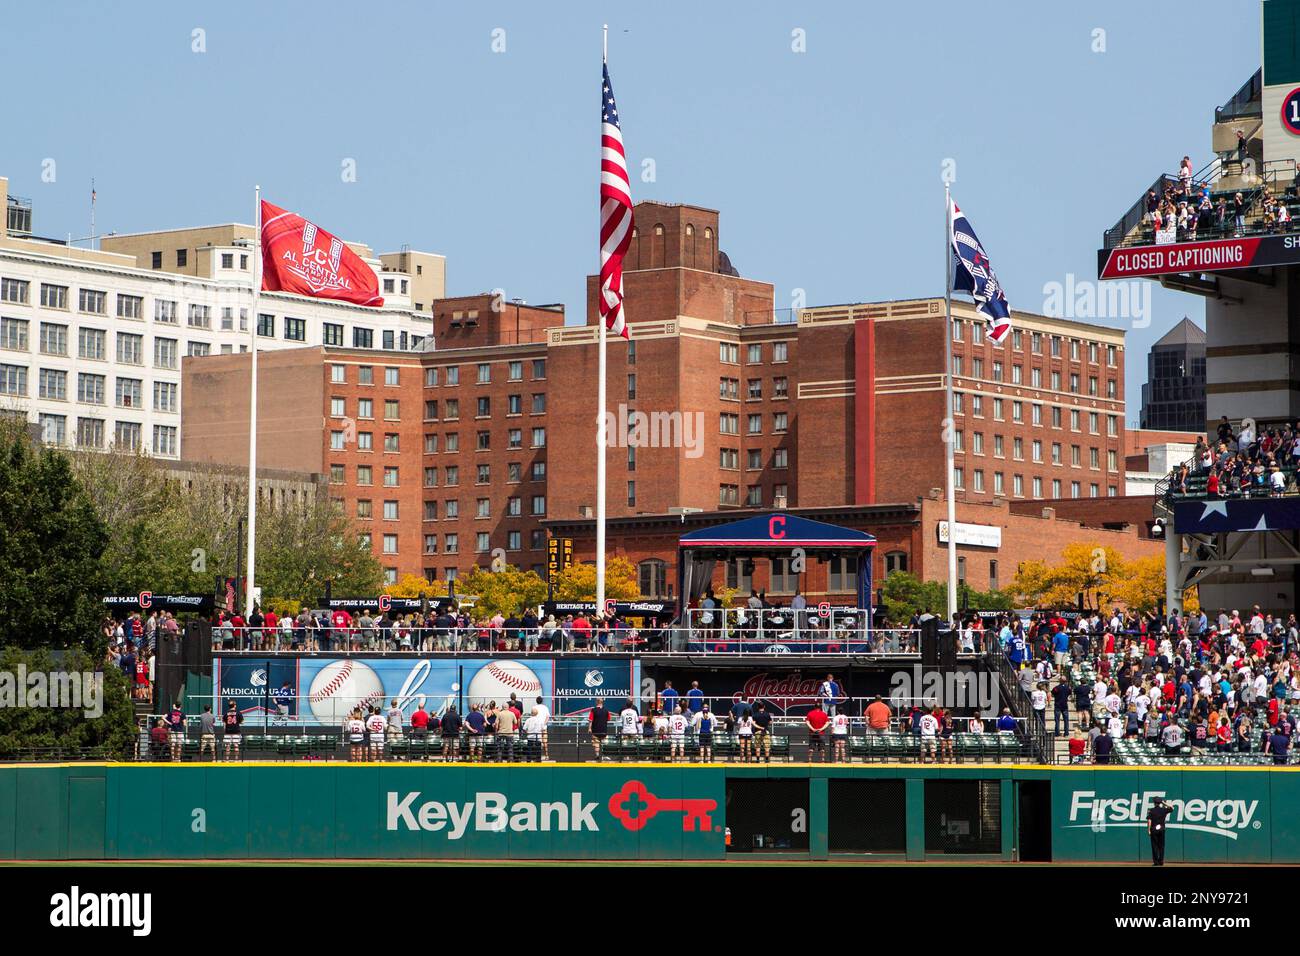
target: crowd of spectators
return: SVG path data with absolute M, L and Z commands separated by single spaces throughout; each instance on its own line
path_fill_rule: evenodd
M 1294 191 L 1289 189 L 1284 196 L 1276 196 L 1268 184 L 1237 190 L 1214 190 L 1212 181 L 1196 181 L 1190 156 L 1183 156 L 1176 179 L 1164 176 L 1164 189 L 1151 188 L 1144 199 L 1144 223 L 1149 232 L 1147 238 L 1157 241 L 1172 228 L 1177 242 L 1186 242 L 1209 238 L 1242 237 L 1248 230 L 1248 219 L 1259 225 L 1254 231 L 1265 233 L 1289 232 L 1291 227 L 1290 203 L 1296 199 Z M 1246 160 L 1245 136 L 1240 130 L 1238 148 L 1224 156 L 1226 163 L 1242 168 Z
M 120 669 L 131 686 L 133 700 L 151 701 L 155 672 L 155 654 L 158 641 L 176 638 L 180 632 L 180 625 L 172 612 L 155 610 L 146 615 L 135 611 L 120 621 L 107 617 L 101 622 L 101 636 L 105 639 L 107 646 L 104 664 Z
M 214 649 L 284 650 L 289 651 L 476 651 L 480 652 L 589 651 L 596 652 L 654 647 L 660 635 L 660 627 L 635 627 L 630 620 L 612 614 L 537 614 L 532 608 L 506 615 L 474 616 L 467 610 L 445 603 L 424 613 L 353 613 L 345 609 L 300 611 L 297 615 L 281 615 L 256 608 L 246 620 L 241 613 L 220 611 L 214 614 L 212 636 Z
M 1295 472 L 1300 462 L 1300 421 L 1292 420 L 1280 425 L 1257 427 L 1252 420 L 1246 419 L 1237 432 L 1225 415 L 1217 426 L 1214 439 L 1198 438 L 1191 460 L 1175 468 L 1170 479 L 1169 493 L 1173 496 L 1185 496 L 1199 493 L 1199 479 L 1204 479 L 1204 495 L 1213 498 L 1280 496 L 1296 492 Z
M 1275 763 L 1286 763 L 1300 712 L 1300 625 L 1293 613 L 1284 620 L 1256 607 L 1247 616 L 1234 611 L 1171 613 L 1165 620 L 1154 614 L 1089 612 L 1071 624 L 1056 612 L 1038 613 L 1025 620 L 1013 615 L 1000 622 L 999 640 L 1027 697 L 1040 730 L 1046 731 L 1048 707 L 1052 709 L 1052 736 L 1068 735 L 1071 762 L 1110 763 L 1117 741 L 1138 740 L 1175 759 L 1206 753 L 1269 754 Z

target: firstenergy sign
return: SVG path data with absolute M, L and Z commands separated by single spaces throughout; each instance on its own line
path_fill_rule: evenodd
M 1204 833 L 1235 841 L 1247 829 L 1260 829 L 1263 823 L 1258 819 L 1259 801 L 1229 798 L 1207 799 L 1180 799 L 1167 797 L 1164 791 L 1155 790 L 1131 793 L 1115 797 L 1099 798 L 1095 790 L 1075 790 L 1072 795 L 1067 828 L 1088 828 L 1101 833 L 1110 828 L 1146 828 L 1147 815 L 1157 797 L 1161 797 L 1171 812 L 1166 822 L 1169 829 Z

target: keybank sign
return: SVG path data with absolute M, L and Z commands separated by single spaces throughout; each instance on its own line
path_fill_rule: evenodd
M 420 792 L 409 792 L 404 795 L 390 791 L 387 795 L 387 830 L 395 831 L 445 832 L 449 840 L 459 840 L 471 829 L 480 832 L 575 832 L 600 830 L 593 815 L 599 803 L 584 801 L 581 793 L 572 792 L 569 801 L 539 802 L 521 801 L 510 803 L 506 795 L 498 792 L 478 792 L 473 802 L 420 801 Z
M 1261 829 L 1262 823 L 1256 816 L 1259 806 L 1259 800 L 1231 799 L 1169 799 L 1164 791 L 1142 791 L 1116 797 L 1099 798 L 1094 790 L 1075 790 L 1072 795 L 1067 828 L 1089 828 L 1099 833 L 1109 828 L 1146 828 L 1148 813 L 1157 797 L 1163 798 L 1170 812 L 1167 822 L 1168 829 L 1199 832 L 1236 840 L 1239 834 L 1248 828 Z
M 561 833 L 600 832 L 600 827 L 594 815 L 600 803 L 586 800 L 582 792 L 572 791 L 567 800 L 511 802 L 505 793 L 488 791 L 476 793 L 473 801 L 462 802 L 422 800 L 423 793 L 389 791 L 386 796 L 386 824 L 389 831 L 444 832 L 450 841 L 460 840 L 468 832 L 504 833 L 557 832 Z M 680 830 L 684 832 L 721 834 L 723 828 L 712 818 L 718 807 L 717 799 L 705 797 L 660 798 L 654 795 L 641 780 L 629 779 L 605 803 L 610 815 L 627 831 L 640 832 L 656 815 L 673 816 L 681 814 Z

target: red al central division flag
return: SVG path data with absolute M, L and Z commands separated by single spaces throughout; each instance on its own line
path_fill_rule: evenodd
M 601 243 L 599 305 L 600 316 L 610 331 L 625 338 L 630 338 L 623 311 L 623 261 L 632 236 L 634 221 L 629 179 L 618 113 L 607 66 L 603 64 L 600 202 L 600 239 Z
M 262 290 L 287 292 L 312 297 L 338 300 L 366 306 L 383 307 L 384 299 L 380 296 L 377 274 L 339 238 L 300 216 L 261 200 L 263 272 Z

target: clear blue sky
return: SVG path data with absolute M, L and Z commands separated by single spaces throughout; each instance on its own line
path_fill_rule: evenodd
M 1259 4 L 1253 0 L 1164 2 L 691 3 L 318 3 L 153 4 L 27 3 L 6 10 L 0 53 L 9 78 L 0 164 L 12 192 L 35 200 L 35 231 L 46 236 L 86 235 L 90 178 L 97 180 L 100 233 L 251 220 L 251 188 L 381 252 L 409 245 L 447 255 L 449 294 L 498 288 L 532 302 L 564 301 L 573 322 L 585 307 L 582 277 L 594 268 L 601 24 L 610 22 L 610 64 L 634 175 L 634 198 L 696 203 L 721 210 L 720 244 L 743 275 L 774 282 L 778 308 L 802 288 L 810 305 L 942 294 L 942 160 L 956 159 L 955 195 L 988 249 L 1014 309 L 1041 310 L 1045 282 L 1094 278 L 1101 235 L 1161 172 L 1174 172 L 1183 153 L 1205 165 L 1212 114 L 1259 65 Z M 1129 331 L 1128 419 L 1136 419 L 1148 345 L 1185 313 L 1203 325 L 1200 300 L 1155 288 L 1152 326 Z M 646 157 L 655 160 L 656 182 L 635 177 Z M 45 158 L 57 161 L 57 182 L 40 182 Z M 806 31 L 806 53 L 791 52 L 794 29 Z M 206 53 L 191 52 L 194 29 L 205 30 Z M 356 161 L 357 182 L 342 182 L 342 162 Z M 505 53 L 491 50 L 496 28 L 504 29 Z M 1097 28 L 1105 30 L 1105 53 L 1092 52 Z

